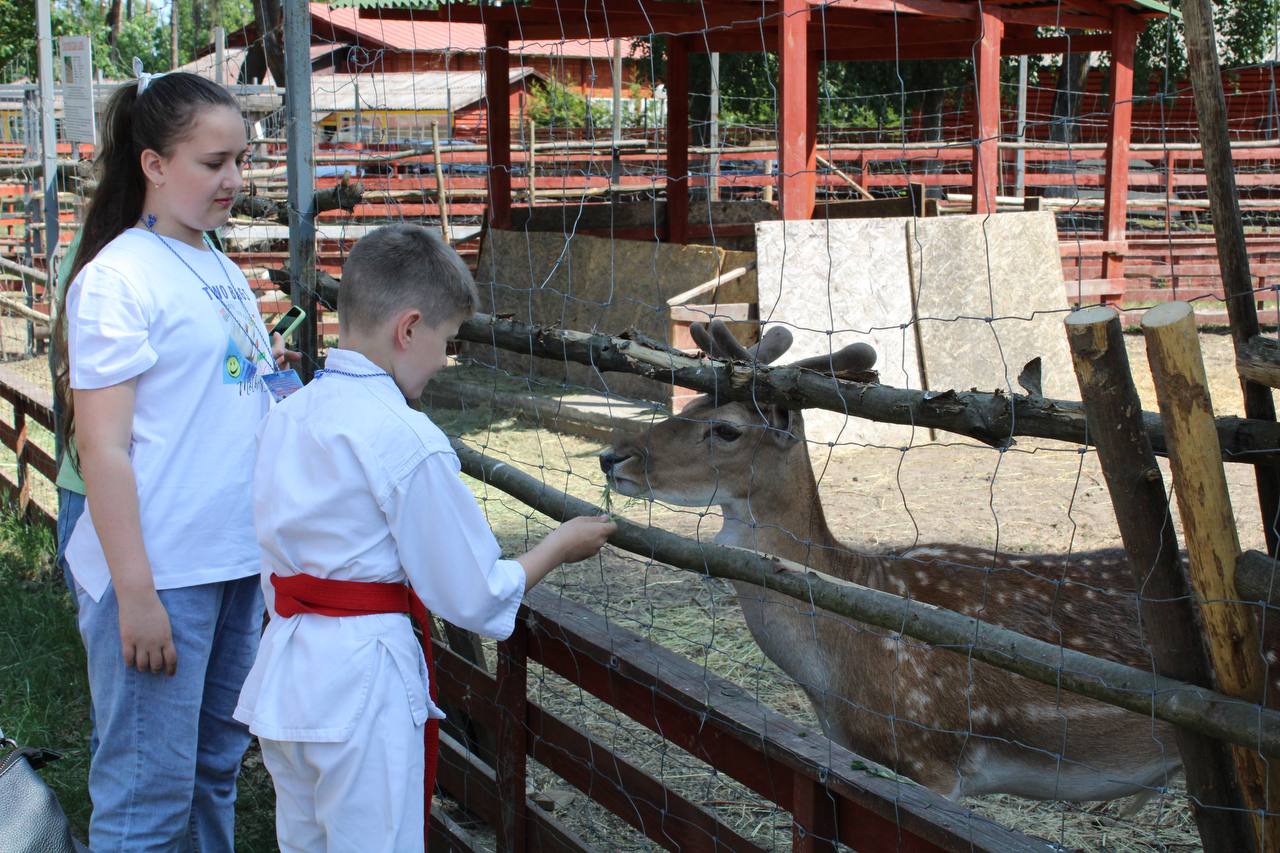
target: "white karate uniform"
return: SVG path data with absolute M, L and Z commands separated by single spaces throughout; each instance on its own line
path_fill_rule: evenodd
M 427 718 L 445 716 L 429 699 L 425 661 L 406 614 L 341 617 L 305 614 L 284 618 L 275 615 L 270 575 L 304 574 L 348 581 L 410 583 L 430 611 L 457 626 L 499 639 L 510 635 L 523 594 L 526 574 L 518 562 L 500 559 L 500 549 L 473 495 L 459 478 L 460 465 L 444 434 L 424 415 L 410 408 L 392 380 L 360 353 L 332 348 L 325 368 L 365 377 L 326 373 L 273 408 L 260 429 L 253 499 L 269 623 L 234 715 L 261 739 L 264 760 L 277 788 L 277 837 L 282 851 L 398 851 L 423 849 L 423 734 Z

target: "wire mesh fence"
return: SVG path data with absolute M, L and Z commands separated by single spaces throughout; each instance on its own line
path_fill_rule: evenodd
M 287 183 L 300 158 L 285 142 L 289 120 L 313 126 L 320 350 L 335 344 L 343 262 L 353 243 L 381 223 L 410 221 L 441 229 L 475 271 L 485 313 L 524 325 L 527 348 L 474 334 L 420 401 L 433 420 L 468 447 L 642 527 L 777 556 L 843 581 L 866 586 L 1151 673 L 1157 670 L 1104 474 L 1084 425 L 1079 393 L 1062 323 L 1076 302 L 1110 301 L 1136 321 L 1145 305 L 1188 298 L 1207 322 L 1226 323 L 1190 85 L 1160 78 L 1125 98 L 1133 108 L 1121 243 L 1108 234 L 1107 187 L 1116 106 L 1105 68 L 1089 72 L 1075 93 L 1044 65 L 1022 99 L 1008 79 L 978 80 L 982 33 L 966 27 L 946 85 L 922 85 L 900 65 L 921 59 L 921 43 L 890 7 L 868 6 L 851 25 L 834 6 L 638 3 L 588 10 L 541 3 L 505 7 L 310 8 L 311 115 L 290 116 L 277 80 L 244 76 L 263 40 L 246 30 L 215 69 L 207 57 L 192 67 L 236 90 L 253 133 L 244 193 L 219 240 L 253 285 L 269 322 L 298 294 L 288 272 L 291 219 Z M 967 645 L 936 651 L 901 627 L 878 627 L 755 585 L 675 568 L 641 549 L 609 548 L 599 559 L 559 569 L 531 601 L 523 651 L 484 643 L 479 670 L 527 678 L 526 707 L 468 705 L 483 676 L 452 662 L 441 681 L 455 702 L 456 773 L 473 757 L 493 763 L 494 733 L 518 729 L 528 750 L 529 831 L 617 849 L 951 849 L 1198 850 L 1197 813 L 1223 807 L 1189 801 L 1174 727 L 1155 714 L 1124 710 L 998 669 Z M 49 311 L 28 71 L 14 66 L 0 95 L 0 242 L 8 315 L 0 327 L 0 379 L 46 384 L 46 330 L 14 305 Z M 1274 311 L 1276 161 L 1280 161 L 1273 63 L 1229 71 L 1226 101 L 1259 304 Z M 792 399 L 746 372 L 714 391 L 681 387 L 676 360 L 699 351 L 759 367 L 806 359 L 811 372 L 862 384 L 806 410 L 793 369 Z M 1276 448 L 1273 434 L 1223 445 L 1241 548 L 1267 549 L 1250 462 Z M 548 516 L 482 478 L 468 480 L 506 550 L 521 552 L 554 526 Z M 802 14 L 817 67 L 801 120 L 774 59 L 787 17 Z M 615 351 L 648 352 L 645 370 L 531 350 L 558 330 L 605 336 Z M 1244 413 L 1231 340 L 1201 337 L 1215 414 Z M 881 91 L 845 95 L 833 66 L 848 64 L 846 41 L 887 62 Z M 796 192 L 785 129 L 801 128 L 812 216 L 783 218 L 779 196 Z M 95 182 L 85 168 L 59 169 L 63 247 Z M 451 787 L 448 815 L 487 849 L 500 822 Z M 1124 340 L 1144 410 L 1159 408 L 1143 338 Z M 1273 613 L 1250 604 L 1261 631 L 1247 651 L 1274 683 Z M 1044 6 L 1042 30 L 1005 37 L 1070 41 L 1053 16 L 1088 14 L 1067 1 Z M 973 216 L 984 150 L 995 152 L 993 213 Z M 839 363 L 849 344 L 875 349 L 877 378 Z M 713 50 L 755 60 L 713 77 L 702 62 Z M 582 624 L 574 659 L 553 650 L 557 630 Z M 990 139 L 979 129 L 982 91 L 1000 98 Z M 1038 419 L 1079 423 L 1080 435 L 1027 431 Z M 681 239 L 671 239 L 677 193 L 688 198 Z M 791 348 L 765 356 L 772 329 L 787 330 Z M 58 157 L 74 162 L 88 152 L 63 143 Z M 694 327 L 723 322 L 718 341 Z M 1130 688 L 1156 705 L 1157 689 Z

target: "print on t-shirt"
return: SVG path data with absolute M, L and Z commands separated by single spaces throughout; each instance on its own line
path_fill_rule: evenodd
M 270 369 L 268 351 L 263 337 L 254 338 L 254 326 L 249 313 L 254 310 L 245 306 L 245 319 L 241 320 L 228 311 L 228 305 L 218 300 L 218 315 L 228 332 L 227 345 L 220 368 L 223 384 L 238 384 L 242 394 L 265 389 L 260 375 Z

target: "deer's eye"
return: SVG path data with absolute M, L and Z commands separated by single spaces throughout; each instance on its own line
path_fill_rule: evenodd
M 726 423 L 716 423 L 709 428 L 704 438 L 708 436 L 713 436 L 722 441 L 727 442 L 732 442 L 741 437 L 742 431 L 736 427 Z

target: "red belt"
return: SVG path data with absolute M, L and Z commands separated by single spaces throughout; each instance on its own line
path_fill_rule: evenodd
M 283 617 L 306 613 L 337 617 L 397 613 L 407 613 L 418 624 L 428 672 L 429 693 L 433 704 L 438 698 L 432 654 L 430 627 L 430 614 L 417 595 L 407 584 L 346 581 L 299 574 L 282 577 L 273 573 L 270 579 L 275 591 L 275 612 Z M 424 844 L 429 830 L 429 819 L 436 774 L 439 740 L 439 720 L 431 717 L 426 724 L 424 790 L 425 795 Z

